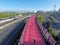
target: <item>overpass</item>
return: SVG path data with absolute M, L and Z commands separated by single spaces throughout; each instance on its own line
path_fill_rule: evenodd
M 41 23 L 40 24 L 36 18 L 37 14 L 33 14 L 33 16 L 31 16 L 27 22 L 23 31 L 20 39 L 18 45 L 55 45 L 56 43 L 55 39 L 53 38 L 49 32 L 45 29 Z

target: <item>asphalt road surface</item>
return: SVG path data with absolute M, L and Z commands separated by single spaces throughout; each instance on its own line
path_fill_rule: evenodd
M 4 25 L 13 21 L 15 21 L 13 20 L 11 21 L 10 21 L 0 24 L 0 26 Z
M 2 30 L 0 30 L 0 45 L 11 45 L 13 41 L 16 37 L 18 34 L 19 33 L 23 32 L 22 31 L 23 26 L 24 28 L 25 23 L 25 19 L 21 20 L 13 24 L 6 27 Z

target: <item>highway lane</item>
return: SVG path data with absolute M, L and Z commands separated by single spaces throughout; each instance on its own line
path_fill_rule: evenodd
M 10 19 L 6 19 L 9 21 L 4 20 L 6 21 L 0 21 L 0 26 L 2 26 L 6 24 L 19 19 L 24 18 L 24 16 L 19 18 L 15 18 L 8 20 Z
M 0 45 L 10 45 L 12 41 L 10 40 L 15 40 L 14 39 L 14 37 L 15 39 L 18 34 L 20 30 L 18 29 L 21 29 L 24 25 L 25 24 L 24 20 L 20 20 L 15 23 L 6 27 L 1 30 L 0 31 Z M 11 42 L 10 43 L 10 41 L 11 41 Z M 12 38 L 13 38 L 13 39 L 12 39 Z
M 13 21 L 14 21 L 13 19 L 12 21 L 4 22 L 5 23 L 0 23 L 0 26 L 2 26 Z
M 20 20 L 22 20 L 30 16 L 25 16 L 27 17 L 23 17 L 11 22 L 7 23 L 4 25 L 0 26 L 0 33 L 1 31 L 1 30 L 8 26 L 9 25 L 11 25 L 16 22 Z

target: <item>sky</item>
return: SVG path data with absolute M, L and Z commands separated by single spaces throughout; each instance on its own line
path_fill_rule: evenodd
M 53 10 L 54 8 L 55 3 L 56 4 L 56 8 L 54 9 L 58 10 L 60 7 L 60 0 L 0 0 L 0 11 L 22 11 L 20 10 L 27 11 L 32 11 L 43 10 L 48 11 L 49 10 Z

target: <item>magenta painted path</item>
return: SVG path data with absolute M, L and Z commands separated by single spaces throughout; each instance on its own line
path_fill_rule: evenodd
M 24 30 L 26 31 L 25 34 L 24 41 L 24 45 L 46 45 L 46 44 L 40 32 L 36 23 L 36 15 L 32 15 L 34 16 L 31 16 L 27 22 L 25 27 Z

